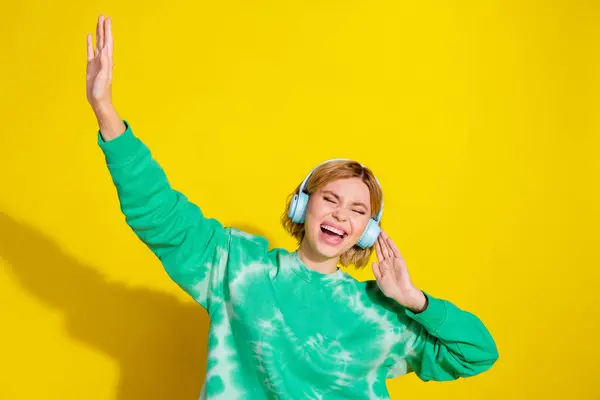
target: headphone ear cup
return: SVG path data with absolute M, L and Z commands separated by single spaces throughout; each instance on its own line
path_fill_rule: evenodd
M 301 193 L 295 195 L 291 203 L 288 215 L 294 223 L 304 223 L 309 197 L 309 195 L 303 192 L 299 192 Z
M 371 218 L 368 223 L 363 233 L 357 243 L 358 246 L 364 249 L 370 247 L 374 245 L 381 231 L 381 229 L 377 221 Z
M 297 207 L 298 199 L 298 194 L 295 194 L 292 199 L 289 206 L 288 213 L 288 217 L 293 220 L 293 218 L 295 211 Z

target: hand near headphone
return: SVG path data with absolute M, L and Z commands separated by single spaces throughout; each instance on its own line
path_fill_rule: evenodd
M 382 230 L 375 244 L 379 264 L 374 262 L 372 266 L 376 281 L 381 291 L 388 297 L 414 312 L 422 312 L 427 306 L 427 299 L 423 292 L 414 286 L 410 278 L 406 264 L 397 247 L 391 238 Z

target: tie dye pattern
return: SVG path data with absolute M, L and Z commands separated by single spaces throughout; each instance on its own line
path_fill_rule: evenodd
M 420 379 L 443 381 L 476 375 L 490 368 L 498 357 L 496 346 L 487 329 L 476 316 L 427 293 L 429 304 L 424 312 L 416 314 L 383 296 L 374 281 L 359 282 L 341 270 L 331 274 L 321 274 L 306 267 L 295 252 L 270 248 L 266 239 L 232 228 L 225 228 L 215 219 L 206 218 L 199 207 L 171 187 L 163 170 L 152 156 L 150 151 L 133 133 L 126 120 L 126 133 L 106 143 L 98 134 L 98 143 L 104 153 L 128 225 L 158 258 L 171 278 L 209 313 L 210 319 L 207 371 L 202 396 L 207 399 L 389 399 L 384 380 L 414 371 Z

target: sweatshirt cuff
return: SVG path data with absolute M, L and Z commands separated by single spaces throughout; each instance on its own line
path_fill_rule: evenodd
M 407 315 L 414 320 L 422 324 L 428 332 L 433 332 L 442 325 L 446 318 L 446 306 L 443 300 L 435 298 L 424 292 L 423 293 L 427 297 L 428 303 L 427 308 L 423 311 L 419 313 L 415 313 L 409 309 L 404 309 Z
M 134 135 L 129 124 L 126 120 L 122 120 L 127 130 L 116 138 L 106 141 L 102 137 L 100 131 L 98 131 L 98 144 L 105 156 L 106 160 L 109 165 L 120 164 L 127 162 L 136 156 L 143 146 L 142 142 Z

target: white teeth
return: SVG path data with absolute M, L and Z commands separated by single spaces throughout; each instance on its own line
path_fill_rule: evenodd
M 345 232 L 341 230 L 336 228 L 329 225 L 323 224 L 322 227 L 323 228 L 339 235 L 343 236 L 345 233 Z

